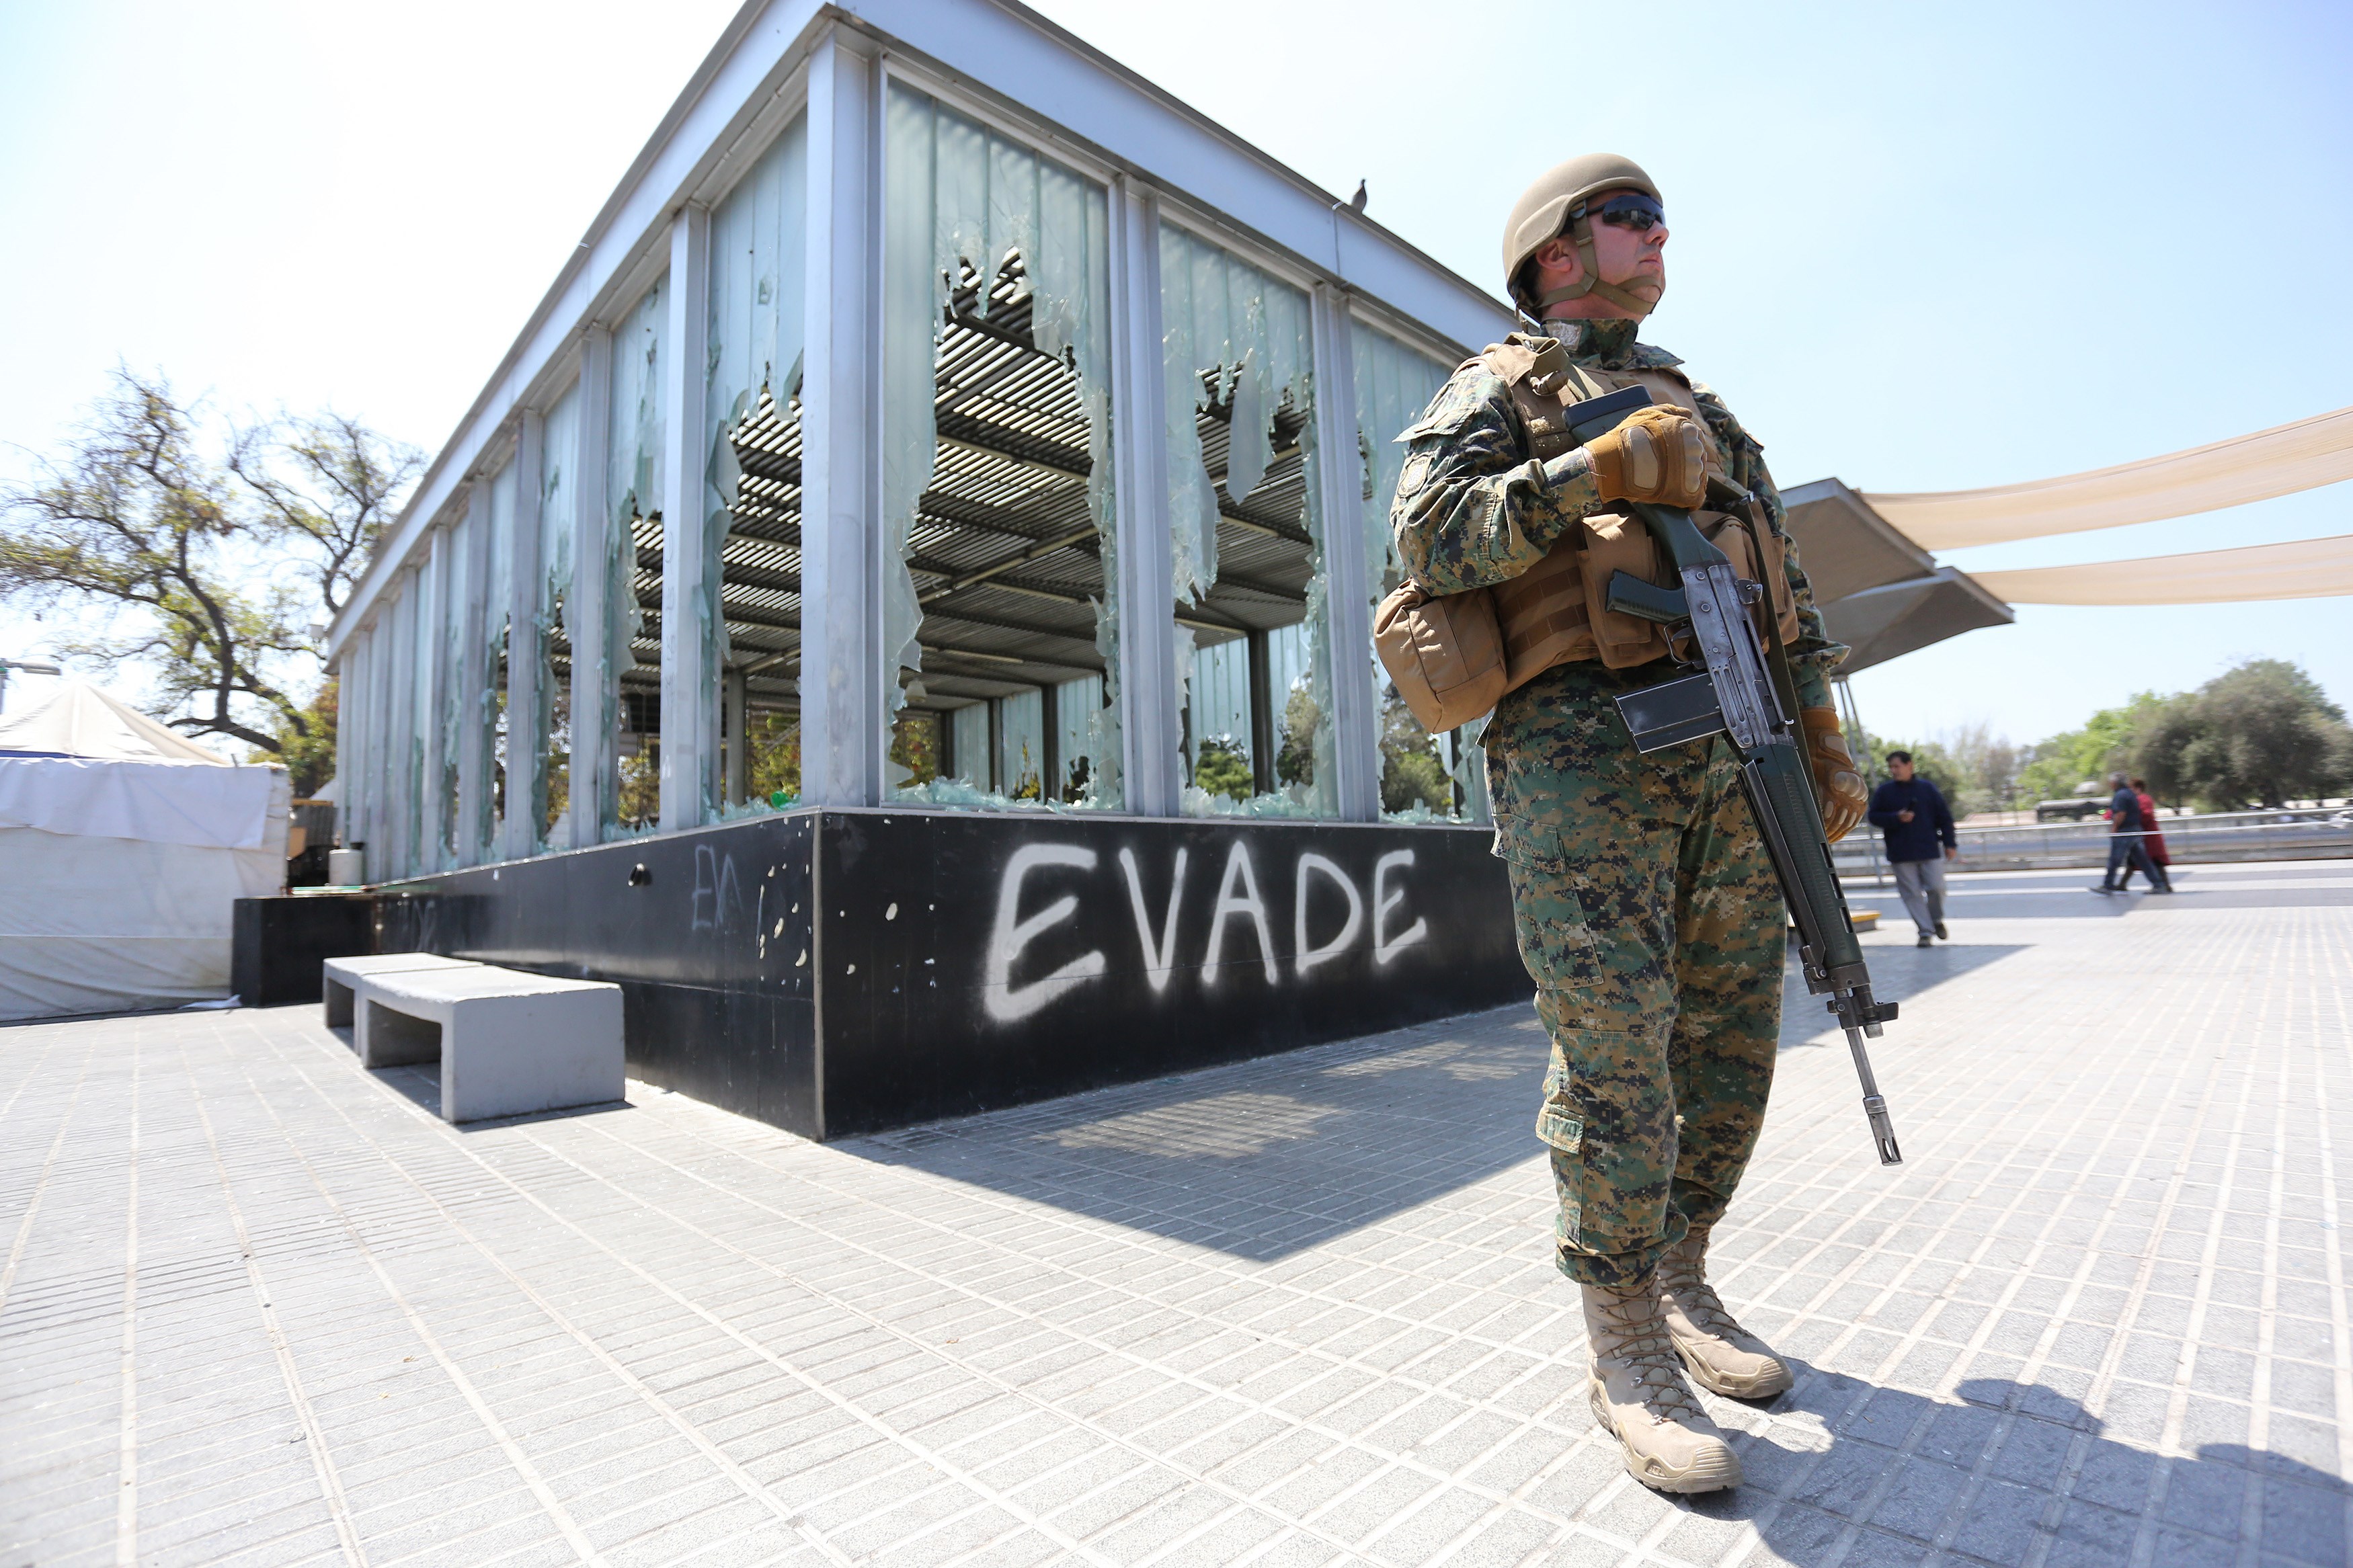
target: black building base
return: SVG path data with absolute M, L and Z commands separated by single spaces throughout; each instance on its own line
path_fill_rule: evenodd
M 1525 997 L 1531 986 L 1514 946 L 1507 885 L 1484 828 L 811 809 L 388 886 L 378 896 L 376 951 L 428 951 L 622 984 L 630 1069 L 638 1077 L 813 1138 L 840 1137 L 996 1108 L 1418 1022 Z
M 237 899 L 233 905 L 231 991 L 247 1005 L 271 1005 L 322 1000 L 322 964 L 326 959 L 374 952 L 374 898 L 366 895 L 312 895 Z

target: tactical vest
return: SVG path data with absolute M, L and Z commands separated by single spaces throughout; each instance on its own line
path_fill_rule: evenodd
M 1669 654 L 1667 632 L 1656 623 L 1609 610 L 1606 602 L 1609 580 L 1619 569 L 1661 586 L 1677 585 L 1646 527 L 1629 514 L 1600 511 L 1567 532 L 1527 572 L 1492 589 L 1506 663 L 1508 690 L 1557 664 L 1597 658 L 1610 668 L 1631 668 Z M 1566 407 L 1635 384 L 1646 387 L 1654 402 L 1681 408 L 1697 422 L 1703 434 L 1711 501 L 1727 501 L 1741 491 L 1728 481 L 1726 455 L 1715 432 L 1700 413 L 1689 380 L 1673 368 L 1615 371 L 1576 365 L 1553 340 L 1516 333 L 1475 359 L 1504 382 L 1528 431 L 1531 457 L 1545 461 L 1577 446 L 1560 417 Z M 1737 577 L 1766 584 L 1779 638 L 1793 642 L 1799 630 L 1784 563 L 1785 546 L 1753 494 L 1729 510 L 1704 507 L 1692 514 L 1699 528 L 1729 557 Z

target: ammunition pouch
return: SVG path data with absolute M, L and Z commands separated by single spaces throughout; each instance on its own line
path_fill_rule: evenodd
M 1486 589 L 1433 597 L 1409 580 L 1386 597 L 1376 609 L 1373 625 L 1376 651 L 1403 700 L 1427 731 L 1438 734 L 1490 713 L 1507 689 L 1505 661 L 1493 599 Z

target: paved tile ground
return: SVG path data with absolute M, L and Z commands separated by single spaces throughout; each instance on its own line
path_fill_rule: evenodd
M 2095 900 L 2075 871 L 1961 879 L 1953 946 L 1916 953 L 1907 931 L 1871 939 L 1884 989 L 1906 1003 L 1878 1056 L 1910 1163 L 1891 1173 L 1872 1161 L 1844 1050 L 1794 1005 L 1765 1145 L 1722 1239 L 1725 1293 L 1802 1365 L 1797 1388 L 1767 1409 L 1717 1403 L 1751 1478 L 1740 1492 L 1677 1503 L 1631 1484 L 1586 1413 L 1574 1293 L 1548 1266 L 1548 1182 L 1531 1133 L 1544 1041 L 1525 1007 L 884 1138 L 821 1148 L 637 1085 L 628 1107 L 455 1131 L 433 1118 L 424 1073 L 364 1074 L 309 1008 L 90 1021 L 0 1029 L 0 1566 L 96 1563 L 1111 1563 L 2241 1564 L 2345 1563 L 2353 1367 L 2341 1216 L 2353 1172 L 2353 864 L 2193 868 L 2174 900 Z

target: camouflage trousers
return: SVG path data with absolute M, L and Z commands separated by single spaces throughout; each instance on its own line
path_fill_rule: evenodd
M 1556 1261 L 1578 1282 L 1625 1286 L 1641 1278 L 1690 1228 L 1714 1226 L 1730 1202 L 1760 1132 L 1777 1052 L 1784 953 L 1785 908 L 1726 740 L 1700 741 L 1646 757 L 1637 752 L 1610 699 L 1662 678 L 1663 666 L 1618 672 L 1585 663 L 1556 668 L 1504 698 L 1484 735 L 1498 855 L 1508 862 L 1517 940 L 1553 1048 L 1536 1135 L 1549 1146 L 1559 1205 Z

